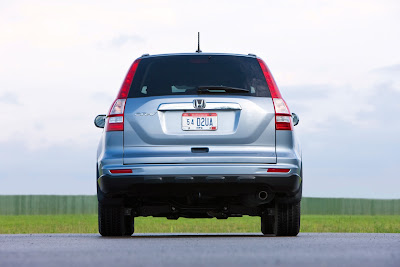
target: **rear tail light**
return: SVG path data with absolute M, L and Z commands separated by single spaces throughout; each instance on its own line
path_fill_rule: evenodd
M 282 98 L 273 98 L 273 100 L 275 111 L 275 124 L 276 130 L 291 130 L 293 129 L 292 124 L 291 115 L 286 103 L 285 102 Z
M 106 131 L 124 131 L 124 112 L 127 96 L 128 98 L 129 90 L 131 85 L 137 68 L 140 61 L 140 59 L 134 60 L 134 62 L 128 72 L 121 87 L 117 97 L 110 109 L 109 113 L 106 120 L 106 128 L 105 126 Z
M 124 110 L 126 99 L 117 99 L 114 103 L 111 109 L 110 108 L 109 116 L 115 115 L 119 115 L 124 113 Z
M 257 58 L 266 80 L 268 86 L 270 91 L 274 106 L 275 112 L 275 126 L 276 130 L 293 130 L 293 128 L 290 111 L 286 103 L 283 99 L 271 73 L 263 60 L 259 58 Z
M 109 112 L 109 114 L 106 121 L 107 122 L 106 127 L 106 131 L 123 131 L 124 129 L 124 111 L 126 100 L 127 99 L 116 99 L 113 104 Z

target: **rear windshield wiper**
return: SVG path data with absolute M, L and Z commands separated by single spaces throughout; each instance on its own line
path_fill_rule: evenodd
M 197 87 L 197 91 L 199 94 L 206 93 L 248 93 L 249 91 L 248 89 L 231 87 L 225 86 L 199 86 Z

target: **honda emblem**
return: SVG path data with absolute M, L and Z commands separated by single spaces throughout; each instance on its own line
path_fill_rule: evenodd
M 204 99 L 197 99 L 193 100 L 193 105 L 195 109 L 204 109 L 206 107 L 206 103 Z

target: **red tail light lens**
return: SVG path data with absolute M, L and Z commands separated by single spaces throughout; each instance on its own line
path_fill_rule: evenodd
M 134 60 L 134 62 L 128 72 L 121 87 L 117 97 L 110 109 L 109 113 L 106 120 L 106 128 L 105 126 L 106 131 L 124 131 L 124 110 L 129 91 L 131 85 L 137 68 L 140 61 L 140 59 Z
M 292 127 L 291 117 L 285 116 L 276 116 L 276 130 L 290 130 L 294 129 Z
M 291 114 L 284 100 L 280 98 L 273 98 L 273 100 L 275 111 L 275 122 L 276 130 L 293 130 L 292 122 L 291 118 Z
M 126 76 L 118 94 L 117 99 L 126 99 L 128 96 L 129 92 L 135 73 L 140 62 L 140 59 L 138 59 L 134 61 Z
M 261 58 L 257 58 L 266 80 L 268 86 L 270 91 L 274 106 L 275 112 L 275 126 L 276 130 L 293 130 L 290 111 L 286 103 L 283 99 L 278 88 L 270 71 L 265 63 Z
M 106 131 L 123 131 L 124 129 L 124 111 L 126 100 L 127 99 L 116 99 L 113 104 L 109 112 L 109 114 L 106 120 Z
M 258 58 L 257 59 L 258 61 L 265 77 L 266 81 L 270 91 L 272 99 L 273 98 L 282 98 L 282 97 L 278 88 L 270 71 L 265 63 L 262 59 Z

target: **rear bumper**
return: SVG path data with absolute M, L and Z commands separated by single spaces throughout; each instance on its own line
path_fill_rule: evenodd
M 135 192 L 141 185 L 163 185 L 186 184 L 193 188 L 199 185 L 213 185 L 220 189 L 222 188 L 216 184 L 224 185 L 233 184 L 241 185 L 250 184 L 268 187 L 271 192 L 278 193 L 292 194 L 298 191 L 301 184 L 300 169 L 297 164 L 142 164 L 140 165 L 107 165 L 99 169 L 98 183 L 101 190 L 104 194 L 129 194 Z M 122 169 L 131 170 L 133 173 L 119 174 L 113 174 L 109 171 L 115 169 Z M 289 169 L 288 173 L 274 173 L 267 171 L 272 168 L 275 169 Z
M 288 195 L 292 195 L 299 191 L 301 184 L 301 177 L 296 173 L 289 176 L 265 175 L 229 175 L 223 176 L 219 175 L 197 176 L 182 175 L 174 176 L 157 176 L 135 175 L 115 175 L 103 174 L 98 179 L 99 186 L 102 192 L 106 194 L 126 194 L 130 195 L 143 194 L 142 189 L 151 187 L 158 188 L 165 186 L 165 188 L 172 186 L 187 188 L 210 186 L 214 187 L 217 191 L 235 185 L 239 187 L 253 185 L 261 188 L 263 187 L 267 188 L 274 193 L 284 193 Z
M 271 207 L 276 203 L 298 203 L 302 197 L 302 180 L 300 167 L 293 164 L 158 164 L 143 164 L 141 165 L 116 165 L 99 168 L 98 187 L 98 200 L 105 205 L 120 205 L 133 208 L 137 216 L 151 216 L 174 217 L 179 216 L 191 218 L 210 217 L 209 210 L 221 212 L 228 216 L 245 215 L 258 216 L 265 206 Z M 110 174 L 112 169 L 129 169 L 133 173 L 119 174 Z M 268 172 L 269 167 L 275 169 L 279 168 L 290 169 L 288 173 L 276 173 Z M 263 200 L 257 197 L 259 193 L 263 191 L 267 192 L 268 198 Z

